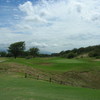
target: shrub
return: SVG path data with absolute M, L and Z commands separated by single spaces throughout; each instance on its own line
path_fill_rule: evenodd
M 91 57 L 95 57 L 100 56 L 100 53 L 95 51 L 93 51 L 88 54 L 90 58 Z
M 76 55 L 77 54 L 71 52 L 67 54 L 67 58 L 70 58 L 68 59 L 73 58 L 76 56 Z
M 97 56 L 96 59 L 100 59 L 100 56 Z

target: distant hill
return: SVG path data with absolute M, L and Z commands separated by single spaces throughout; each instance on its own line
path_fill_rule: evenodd
M 96 46 L 91 46 L 78 48 L 75 48 L 71 50 L 61 51 L 62 52 L 58 53 L 58 56 L 63 56 L 64 57 L 71 58 L 79 56 L 83 56 L 84 58 L 84 56 L 95 57 L 99 58 L 100 56 L 100 45 L 94 45 Z

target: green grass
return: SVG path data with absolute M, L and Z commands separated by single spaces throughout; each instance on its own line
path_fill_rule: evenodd
M 68 59 L 56 57 L 51 57 L 53 58 L 36 58 L 30 59 L 20 58 L 14 59 L 12 58 L 8 61 L 13 62 L 14 62 L 29 66 L 33 67 L 34 68 L 45 70 L 50 71 L 58 71 L 63 72 L 75 70 L 73 71 L 81 71 L 85 70 L 83 71 L 87 70 L 85 71 L 92 70 L 100 70 L 100 61 L 94 61 L 94 59 L 87 58 L 85 59 Z
M 71 87 L 60 85 L 52 83 L 42 81 L 38 80 L 30 79 L 26 79 L 21 76 L 18 74 L 11 74 L 13 73 L 7 74 L 1 73 L 0 76 L 0 100 L 100 100 L 100 90 L 92 89 L 81 88 Z
M 100 61 L 95 61 L 95 59 L 88 58 L 78 59 L 68 59 L 56 57 L 51 57 L 53 58 L 34 58 L 30 59 L 20 58 L 15 59 L 13 58 L 8 58 L 5 62 L 1 62 L 0 65 L 0 100 L 100 100 Z M 38 74 L 43 80 L 48 79 L 51 77 L 52 77 L 57 80 L 61 81 L 68 82 L 67 86 L 61 85 L 54 83 L 50 83 L 46 81 L 38 80 L 33 79 L 33 77 L 24 79 L 24 74 L 26 69 L 28 69 L 28 70 L 31 74 L 36 75 Z M 80 87 L 89 87 L 87 88 L 78 88 Z M 7 58 L 0 58 L 1 60 Z M 90 88 L 96 88 L 94 89 L 88 89 Z
M 0 61 L 3 61 L 8 59 L 4 57 L 0 57 Z
M 100 61 L 95 61 L 97 60 L 92 58 L 68 59 L 57 57 L 51 57 L 49 58 L 35 58 L 29 59 L 21 58 L 13 59 L 15 58 L 10 58 L 5 62 L 0 63 L 0 69 L 1 71 L 16 72 L 24 73 L 26 72 L 33 77 L 37 78 L 38 74 L 39 76 L 39 78 L 43 80 L 50 80 L 48 79 L 52 78 L 52 81 L 57 83 L 59 84 L 62 80 L 63 84 L 71 86 L 84 87 L 99 89 L 100 89 Z

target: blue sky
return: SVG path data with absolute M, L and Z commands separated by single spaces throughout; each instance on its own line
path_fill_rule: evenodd
M 26 44 L 27 48 L 35 46 L 35 47 L 39 47 L 39 49 L 43 52 L 59 52 L 63 50 L 73 49 L 74 48 L 85 47 L 91 45 L 95 45 L 100 44 L 100 0 L 87 0 L 89 1 L 83 0 L 0 0 L 0 48 L 6 48 L 10 45 L 8 44 L 19 41 L 26 41 Z

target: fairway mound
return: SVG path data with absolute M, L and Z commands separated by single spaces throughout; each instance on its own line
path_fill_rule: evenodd
M 13 72 L 22 74 L 24 78 L 26 72 L 27 74 L 27 78 L 33 78 L 38 79 L 36 78 L 43 80 L 49 80 L 50 74 L 51 73 L 46 73 L 45 71 L 38 69 L 27 66 L 20 64 L 12 62 L 13 63 L 9 62 L 11 63 L 7 62 L 8 63 L 0 63 L 0 72 L 2 72 L 13 73 Z
M 1 72 L 4 70 L 4 71 L 9 72 L 13 72 L 22 73 L 24 78 L 25 73 L 27 73 L 27 78 L 34 78 L 46 81 L 49 81 L 54 82 L 60 84 L 72 86 L 82 87 L 89 88 L 93 88 L 100 89 L 100 71 L 69 71 L 60 73 L 55 71 L 54 72 L 50 72 L 34 68 L 23 65 L 16 63 L 2 63 L 0 68 Z M 51 65 L 51 63 L 39 63 L 42 64 L 44 66 Z M 51 81 L 50 79 L 51 77 Z
M 39 65 L 49 66 L 53 64 L 51 63 L 39 63 Z
M 48 81 L 54 83 L 70 86 L 74 86 L 81 87 L 91 88 L 100 89 L 100 66 L 99 62 L 93 61 L 95 59 L 71 59 L 55 58 L 51 58 L 47 60 L 43 60 L 46 58 L 38 58 L 27 60 L 22 58 L 19 58 L 15 59 L 10 59 L 10 61 L 8 61 L 0 63 L 0 72 L 13 72 L 22 74 L 22 77 L 29 78 L 31 78 L 41 80 Z
M 100 100 L 100 90 L 92 89 L 80 88 L 76 87 L 66 86 L 61 85 L 52 83 L 52 84 L 48 82 L 34 79 L 30 78 L 23 78 L 23 77 L 18 74 L 20 73 L 12 73 L 14 74 L 10 73 L 9 74 L 7 73 L 3 73 L 1 74 L 0 72 L 0 100 Z
M 62 74 L 62 79 L 66 81 L 64 82 L 69 82 L 70 84 L 69 85 L 77 86 L 89 88 L 93 88 L 100 89 L 100 71 L 80 71 L 82 72 L 74 71 L 68 71 L 70 72 L 66 72 Z

